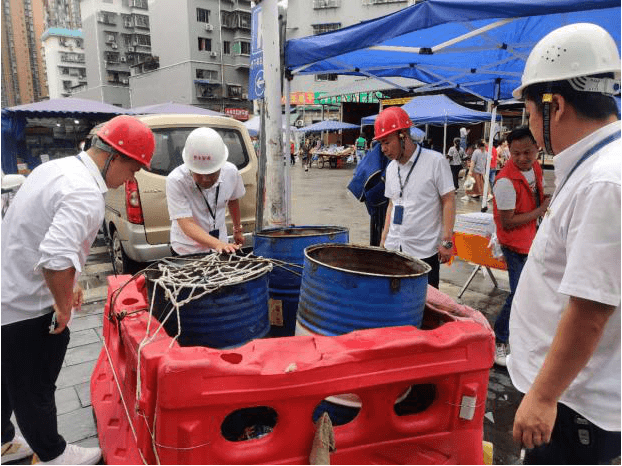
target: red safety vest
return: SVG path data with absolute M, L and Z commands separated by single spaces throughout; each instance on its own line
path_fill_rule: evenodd
M 494 219 L 497 230 L 497 236 L 500 244 L 512 250 L 521 254 L 528 254 L 530 248 L 533 240 L 536 234 L 536 219 L 511 229 L 507 230 L 502 227 L 499 212 L 497 208 L 496 200 L 493 200 L 493 207 Z M 497 175 L 495 181 L 504 178 L 510 179 L 516 192 L 516 204 L 514 210 L 515 214 L 519 214 L 529 212 L 537 208 L 536 199 L 532 192 L 526 179 L 511 159 Z M 540 165 L 537 160 L 533 165 L 535 175 L 537 190 L 540 200 L 539 206 L 544 200 L 544 195 L 542 181 L 542 170 Z

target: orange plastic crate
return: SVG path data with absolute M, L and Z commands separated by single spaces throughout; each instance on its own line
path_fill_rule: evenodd
M 454 235 L 454 243 L 457 256 L 466 261 L 483 266 L 503 270 L 507 270 L 507 266 L 505 262 L 502 258 L 499 259 L 494 257 L 491 250 L 488 246 L 490 239 L 487 237 L 466 233 L 456 232 Z

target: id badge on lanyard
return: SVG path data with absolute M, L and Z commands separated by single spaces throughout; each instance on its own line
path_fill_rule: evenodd
M 393 223 L 396 225 L 401 225 L 403 220 L 404 206 L 402 205 L 396 205 L 394 206 L 394 210 Z

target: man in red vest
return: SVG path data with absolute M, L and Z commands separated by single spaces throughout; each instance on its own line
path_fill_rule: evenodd
M 496 339 L 496 352 L 495 361 L 498 365 L 505 366 L 508 350 L 510 310 L 515 291 L 532 242 L 536 234 L 537 221 L 545 213 L 551 197 L 544 196 L 542 170 L 537 160 L 538 148 L 535 140 L 528 127 L 519 127 L 511 132 L 507 137 L 510 153 L 510 159 L 498 174 L 494 188 L 493 208 L 497 234 L 508 268 L 510 287 L 510 293 L 494 324 Z

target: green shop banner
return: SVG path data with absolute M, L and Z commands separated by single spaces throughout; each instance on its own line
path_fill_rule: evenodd
M 386 98 L 381 91 L 374 91 L 372 92 L 367 92 L 353 93 L 317 99 L 317 102 L 324 105 L 329 104 L 339 104 L 344 102 L 359 103 L 378 103 L 380 99 Z

